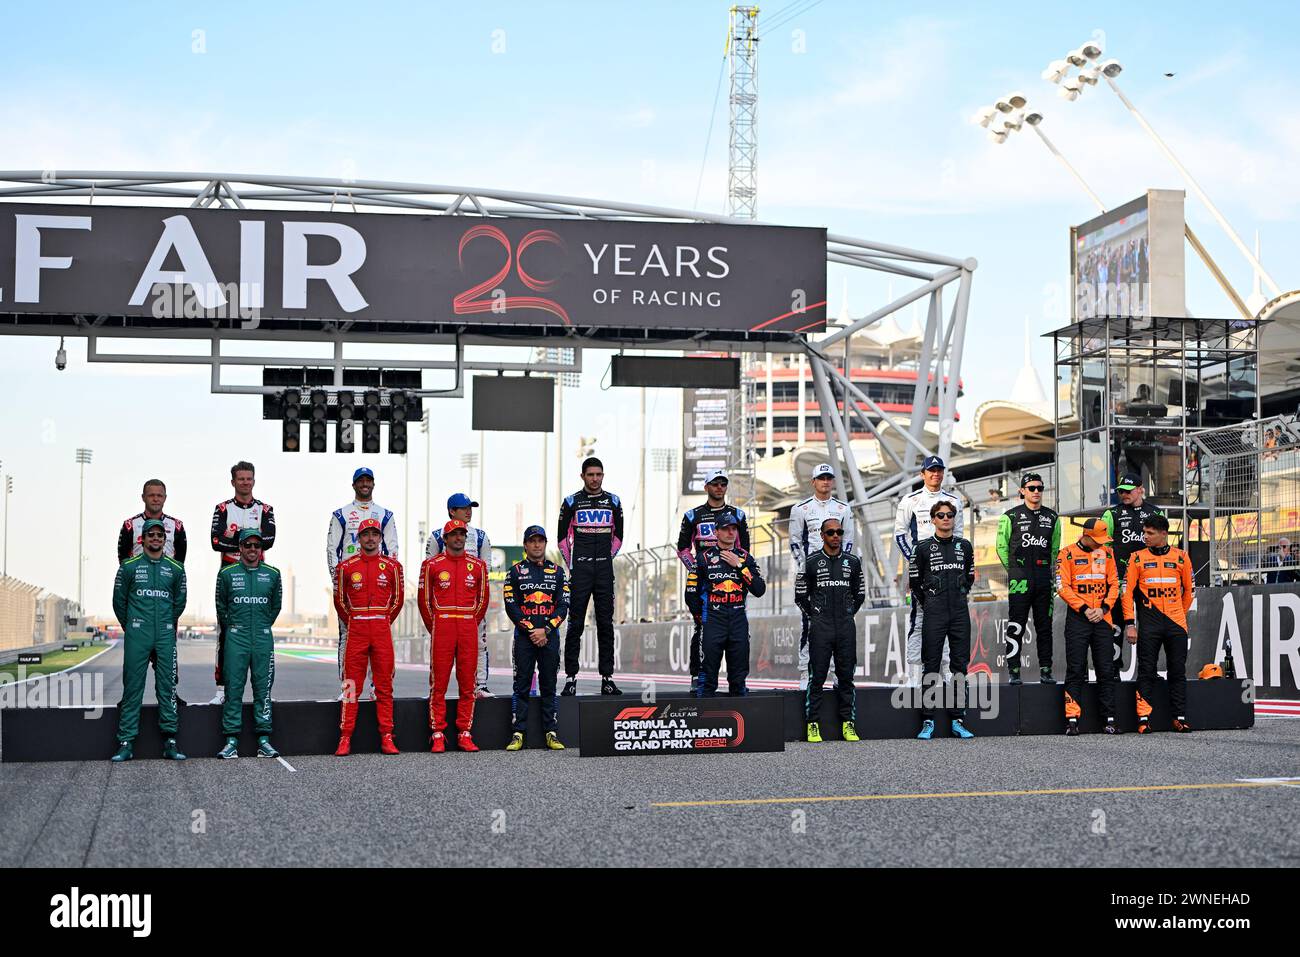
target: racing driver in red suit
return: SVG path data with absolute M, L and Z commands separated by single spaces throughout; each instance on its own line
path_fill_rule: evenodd
M 364 684 L 368 664 L 374 689 L 382 753 L 399 754 L 393 739 L 393 680 L 395 663 L 391 624 L 398 616 L 404 603 L 404 580 L 402 566 L 393 558 L 379 554 L 383 534 L 380 521 L 371 517 L 362 521 L 358 527 L 359 554 L 338 563 L 335 574 L 334 601 L 340 621 L 346 625 L 348 637 L 344 661 L 341 733 L 336 755 L 345 756 L 351 752 L 351 739 L 356 719 L 358 694 Z
M 453 518 L 443 528 L 444 551 L 425 560 L 421 567 L 418 594 L 419 612 L 431 636 L 430 665 L 430 726 L 432 734 L 431 753 L 445 752 L 446 694 L 453 662 L 456 666 L 459 694 L 457 707 L 458 749 L 470 752 L 479 751 L 471 736 L 475 698 L 475 684 L 478 655 L 478 629 L 488 610 L 488 569 L 484 560 L 466 554 L 467 527 L 465 522 Z

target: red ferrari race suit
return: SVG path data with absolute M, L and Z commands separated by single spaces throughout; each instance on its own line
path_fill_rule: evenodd
M 461 731 L 470 731 L 472 727 L 478 654 L 478 629 L 488 610 L 488 570 L 485 561 L 464 553 L 458 556 L 443 552 L 424 561 L 421 567 L 418 595 L 420 615 L 431 636 L 430 665 L 430 730 L 443 733 L 446 726 L 446 695 L 453 663 L 456 667 L 458 689 L 457 728 Z
M 375 695 L 380 734 L 393 732 L 393 679 L 395 666 L 391 624 L 399 615 L 404 601 L 404 578 L 401 564 L 392 558 L 378 554 L 372 556 L 362 553 L 340 562 L 336 567 L 334 597 L 339 619 L 347 628 L 346 644 L 343 652 L 344 670 L 342 714 L 340 728 L 342 735 L 351 735 L 356 721 L 357 699 L 364 684 L 368 664 Z

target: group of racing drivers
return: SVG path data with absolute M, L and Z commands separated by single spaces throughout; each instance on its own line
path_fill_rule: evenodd
M 1011 684 L 1020 684 L 1021 649 L 1032 614 L 1042 683 L 1052 683 L 1053 598 L 1059 594 L 1067 606 L 1065 704 L 1068 735 L 1078 734 L 1088 655 L 1092 653 L 1104 732 L 1114 733 L 1117 642 L 1137 643 L 1139 733 L 1150 731 L 1151 695 L 1160 649 L 1165 650 L 1175 731 L 1190 731 L 1185 714 L 1186 614 L 1193 592 L 1188 556 L 1168 543 L 1168 520 L 1144 499 L 1140 477 L 1126 474 L 1116 486 L 1120 504 L 1086 523 L 1079 542 L 1061 549 L 1059 516 L 1044 505 L 1042 476 L 1028 472 L 1020 481 L 1023 503 L 1001 515 L 996 548 L 1008 575 L 1007 667 Z M 506 750 L 522 749 L 530 696 L 540 697 L 546 745 L 561 751 L 556 714 L 561 625 L 566 621 L 563 697 L 575 695 L 587 605 L 594 601 L 601 694 L 621 695 L 614 681 L 614 559 L 621 545 L 624 513 L 618 496 L 605 490 L 601 460 L 589 457 L 582 465 L 583 487 L 561 503 L 557 538 L 568 571 L 546 557 L 547 531 L 534 524 L 524 534 L 525 558 L 510 567 L 503 589 L 504 607 L 514 627 L 513 733 Z M 326 558 L 339 620 L 340 737 L 336 755 L 349 755 L 360 693 L 369 672 L 377 710 L 381 751 L 393 755 L 393 623 L 404 605 L 405 579 L 394 513 L 375 504 L 373 470 L 359 467 L 353 475 L 353 500 L 330 515 Z M 253 496 L 255 467 L 243 460 L 230 469 L 234 495 L 214 508 L 210 543 L 223 559 L 216 586 L 218 633 L 215 704 L 222 710 L 223 758 L 237 758 L 244 688 L 251 677 L 257 756 L 273 758 L 270 692 L 274 677 L 272 628 L 282 604 L 281 574 L 263 559 L 277 536 L 273 508 Z M 867 595 L 850 506 L 834 496 L 835 469 L 823 463 L 812 471 L 812 496 L 792 506 L 789 531 L 801 628 L 798 660 L 808 741 L 821 742 L 821 698 L 833 662 L 842 739 L 855 741 L 856 615 Z M 176 625 L 185 604 L 186 533 L 181 521 L 165 513 L 166 487 L 153 478 L 143 488 L 144 510 L 122 523 L 113 609 L 125 632 L 124 674 L 116 762 L 131 759 L 148 665 L 153 662 L 165 758 L 184 759 L 176 745 Z M 471 732 L 475 698 L 489 697 L 486 625 L 490 544 L 484 531 L 469 525 L 477 502 L 458 492 L 447 500 L 448 522 L 429 536 L 419 574 L 418 607 L 430 640 L 430 750 L 447 751 L 447 690 L 453 665 L 457 673 L 456 747 L 476 752 Z M 906 647 L 909 682 L 929 686 L 967 670 L 970 650 L 969 594 L 975 578 L 973 546 L 962 535 L 962 503 L 943 486 L 945 464 L 933 455 L 921 463 L 922 488 L 901 498 L 894 538 L 908 564 L 911 601 Z M 746 597 L 764 595 L 766 584 L 751 553 L 746 513 L 726 501 L 728 476 L 718 469 L 705 477 L 706 502 L 683 515 L 677 553 L 687 570 L 686 601 L 695 623 L 688 656 L 693 694 L 716 695 L 723 659 L 731 695 L 745 695 L 750 656 Z M 950 718 L 953 736 L 970 738 L 963 708 Z M 919 738 L 934 736 L 935 710 L 926 705 Z

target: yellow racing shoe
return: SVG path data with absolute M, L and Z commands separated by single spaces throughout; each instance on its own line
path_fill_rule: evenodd
M 565 750 L 565 745 L 559 740 L 557 732 L 551 731 L 546 733 L 545 738 L 547 747 L 551 750 Z
M 807 727 L 806 740 L 810 743 L 822 743 L 819 726 L 818 722 L 808 722 Z
M 861 740 L 852 721 L 845 721 L 842 725 L 842 737 L 844 741 L 857 742 Z
M 524 745 L 524 735 L 519 732 L 514 732 L 509 743 L 504 750 L 511 751 L 518 751 L 523 749 Z

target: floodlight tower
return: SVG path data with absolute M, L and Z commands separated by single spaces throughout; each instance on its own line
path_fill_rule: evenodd
M 757 151 L 756 128 L 758 35 L 757 28 L 758 6 L 731 6 L 727 53 L 730 70 L 730 135 L 729 140 L 728 215 L 736 218 L 757 219 Z
M 758 7 L 735 5 L 730 8 L 727 51 L 730 74 L 730 121 L 727 214 L 732 217 L 753 220 L 757 218 L 757 148 L 756 129 L 758 33 L 757 29 Z M 757 363 L 751 356 L 741 356 L 741 389 L 731 397 L 729 421 L 731 425 L 735 454 L 731 477 L 733 500 L 747 503 L 754 495 L 757 452 L 755 448 Z

